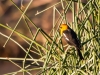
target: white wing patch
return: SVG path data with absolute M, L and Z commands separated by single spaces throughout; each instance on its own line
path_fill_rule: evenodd
M 69 40 L 65 34 L 63 33 L 64 36 L 67 41 L 69 41 Z

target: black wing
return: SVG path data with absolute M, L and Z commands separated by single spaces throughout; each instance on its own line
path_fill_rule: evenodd
M 68 29 L 70 30 L 67 30 L 63 32 L 65 34 L 63 34 L 66 39 L 66 40 L 68 44 L 76 47 L 78 55 L 79 55 L 80 59 L 84 59 L 80 51 L 81 47 L 81 43 L 79 39 L 78 39 L 76 34 L 72 29 Z M 65 35 L 66 35 L 66 36 L 65 37 Z
M 69 29 L 63 32 L 66 36 L 65 38 L 70 39 L 68 40 L 67 41 L 68 44 L 76 47 L 81 48 L 81 44 L 78 38 L 77 37 L 76 33 L 71 29 Z

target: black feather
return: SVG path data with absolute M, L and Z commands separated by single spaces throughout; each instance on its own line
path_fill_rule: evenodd
M 79 39 L 77 37 L 76 33 L 70 28 L 67 30 L 63 31 L 63 34 L 67 36 L 66 37 L 64 36 L 66 38 L 70 40 L 66 40 L 69 45 L 76 47 L 78 55 L 79 55 L 80 59 L 83 59 L 83 57 L 80 51 L 81 49 L 81 43 Z

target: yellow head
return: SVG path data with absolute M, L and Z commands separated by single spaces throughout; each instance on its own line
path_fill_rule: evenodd
M 62 37 L 63 31 L 70 29 L 68 28 L 70 27 L 66 24 L 61 24 L 60 27 L 60 33 Z

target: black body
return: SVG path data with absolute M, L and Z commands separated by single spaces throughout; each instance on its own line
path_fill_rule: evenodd
M 65 38 L 68 38 L 66 40 L 69 45 L 74 46 L 77 49 L 77 52 L 80 58 L 80 59 L 84 59 L 80 51 L 81 50 L 81 43 L 80 40 L 77 37 L 76 33 L 70 27 L 68 30 L 63 31 L 63 35 L 66 35 L 66 37 L 64 36 Z M 67 40 L 68 39 L 68 40 Z

